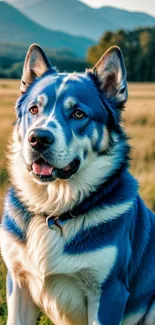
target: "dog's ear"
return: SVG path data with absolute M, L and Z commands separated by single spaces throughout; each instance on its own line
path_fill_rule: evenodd
M 114 98 L 119 104 L 124 103 L 127 99 L 128 93 L 127 89 L 126 70 L 124 61 L 122 53 L 119 47 L 115 46 L 114 46 L 105 52 L 105 53 L 93 68 L 93 72 L 96 76 L 99 82 L 99 86 L 101 90 L 107 98 Z
M 44 52 L 38 44 L 32 44 L 29 48 L 25 59 L 22 76 L 20 89 L 22 93 L 25 93 L 30 84 L 37 78 L 41 77 L 45 72 L 51 68 L 51 65 Z

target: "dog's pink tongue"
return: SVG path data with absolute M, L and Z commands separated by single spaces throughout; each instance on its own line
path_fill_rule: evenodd
M 47 176 L 51 175 L 52 171 L 54 167 L 50 166 L 49 164 L 44 161 L 40 161 L 42 162 L 37 162 L 33 163 L 32 168 L 33 172 L 36 174 Z

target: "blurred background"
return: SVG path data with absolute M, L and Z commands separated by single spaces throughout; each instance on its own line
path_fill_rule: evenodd
M 4 194 L 9 185 L 7 174 L 6 161 L 4 153 L 12 129 L 12 125 L 15 120 L 14 106 L 19 94 L 20 79 L 24 58 L 30 43 L 39 43 L 47 53 L 52 64 L 62 71 L 82 71 L 94 65 L 106 49 L 115 44 L 121 47 L 123 52 L 127 69 L 129 86 L 129 99 L 124 114 L 124 124 L 132 146 L 132 152 L 131 171 L 139 181 L 141 195 L 150 208 L 155 211 L 155 0 L 150 0 L 96 0 L 9 0 L 0 2 L 0 122 L 0 219 L 2 214 Z M 5 279 L 5 266 L 0 262 L 0 325 L 6 324 Z M 42 314 L 36 324 L 45 325 L 51 324 Z

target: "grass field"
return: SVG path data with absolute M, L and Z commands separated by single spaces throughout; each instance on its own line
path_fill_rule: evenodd
M 127 133 L 131 138 L 130 142 L 133 148 L 132 152 L 131 171 L 139 181 L 140 185 L 140 191 L 141 195 L 149 207 L 155 211 L 155 84 L 129 84 L 129 98 L 124 115 L 124 122 Z M 8 138 L 12 128 L 12 124 L 15 119 L 14 110 L 14 105 L 19 93 L 19 81 L 5 80 L 0 80 L 0 119 L 1 123 L 0 132 L 0 215 L 1 217 L 3 203 L 4 193 L 8 185 L 6 170 L 6 162 L 4 156 L 4 149 L 8 140 Z M 5 267 L 1 262 L 0 267 L 0 325 L 6 324 L 5 286 Z M 46 325 L 51 323 L 42 315 L 41 318 L 37 323 L 41 325 Z

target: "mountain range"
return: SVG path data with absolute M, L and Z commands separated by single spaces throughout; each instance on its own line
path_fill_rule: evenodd
M 150 27 L 155 26 L 155 17 L 143 13 L 131 12 L 110 7 L 105 7 L 98 9 L 91 8 L 78 0 L 12 0 L 2 1 L 0 0 L 0 42 L 2 43 L 20 44 L 28 46 L 32 43 L 38 43 L 42 46 L 51 49 L 69 51 L 79 58 L 84 58 L 89 47 L 96 43 L 103 33 L 108 30 L 115 31 L 119 29 L 132 29 L 140 27 Z
M 94 44 L 92 40 L 82 36 L 74 36 L 64 32 L 60 31 L 56 31 L 45 28 L 31 20 L 31 19 L 9 4 L 3 1 L 0 1 L 0 42 L 6 43 L 17 44 L 22 44 L 29 45 L 32 43 L 39 43 L 41 46 L 54 49 L 64 49 L 64 50 L 68 49 L 73 52 L 80 57 L 84 57 L 88 47 Z
M 119 29 L 133 29 L 141 27 L 151 27 L 155 26 L 155 17 L 144 13 L 136 12 L 132 12 L 128 11 L 105 6 L 97 9 L 92 8 L 86 5 L 78 0 L 6 0 L 20 10 L 30 18 L 36 22 L 49 29 L 53 30 L 57 30 L 76 35 L 82 35 L 96 41 L 100 38 L 103 33 L 108 30 L 115 31 Z

